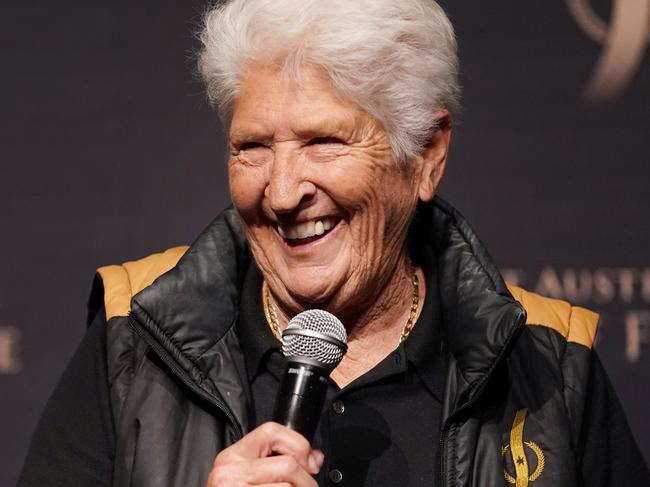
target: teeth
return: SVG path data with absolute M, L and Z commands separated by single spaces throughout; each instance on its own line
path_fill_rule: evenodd
M 316 235 L 314 227 L 315 227 L 315 223 L 312 221 L 298 226 L 299 231 L 299 235 L 298 238 L 305 238 L 310 237 Z
M 283 226 L 278 223 L 278 233 L 284 238 L 292 240 L 307 238 L 323 234 L 334 226 L 335 220 L 331 218 L 326 218 L 319 220 L 314 220 L 296 225 L 291 225 Z

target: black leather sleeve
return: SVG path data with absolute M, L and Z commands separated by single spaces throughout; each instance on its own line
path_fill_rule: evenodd
M 47 404 L 35 431 L 18 483 L 19 487 L 53 486 L 98 487 L 111 486 L 115 443 L 115 436 L 108 389 L 106 361 L 106 327 L 105 314 L 102 310 L 96 314 L 81 343 L 67 367 Z
M 611 383 L 608 378 L 601 362 L 596 353 L 592 353 L 592 359 L 589 377 L 589 389 L 584 414 L 580 448 L 582 456 L 581 467 L 583 481 L 582 485 L 592 487 L 607 487 L 641 485 L 650 486 L 650 473 L 627 422 L 624 412 Z

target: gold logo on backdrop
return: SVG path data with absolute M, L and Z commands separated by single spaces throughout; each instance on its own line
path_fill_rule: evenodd
M 623 92 L 639 66 L 650 38 L 650 0 L 613 0 L 611 19 L 609 25 L 595 13 L 588 0 L 566 0 L 569 10 L 580 27 L 590 38 L 604 46 L 603 50 L 585 90 L 585 96 L 588 101 L 607 101 L 615 98 Z
M 518 487 L 527 487 L 529 482 L 533 482 L 539 478 L 543 471 L 545 466 L 545 458 L 542 450 L 534 441 L 523 441 L 524 424 L 527 412 L 526 408 L 517 410 L 510 434 L 510 443 L 501 447 L 501 454 L 503 458 L 509 451 L 511 456 L 515 471 L 514 476 L 504 467 L 503 475 L 507 482 Z M 533 452 L 536 457 L 536 467 L 534 471 L 530 473 L 528 462 L 524 448 L 524 445 Z

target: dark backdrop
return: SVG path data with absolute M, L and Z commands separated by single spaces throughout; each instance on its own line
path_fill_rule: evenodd
M 31 433 L 47 399 L 84 331 L 85 304 L 95 267 L 137 258 L 171 246 L 189 242 L 228 201 L 222 131 L 205 103 L 191 57 L 197 45 L 192 35 L 203 7 L 201 2 L 86 0 L 57 2 L 4 0 L 0 17 L 1 86 L 0 143 L 1 252 L 0 266 L 0 485 L 14 485 Z M 649 163 L 650 110 L 649 102 L 648 22 L 633 26 L 634 14 L 622 23 L 612 12 L 644 7 L 649 0 L 503 0 L 499 2 L 451 2 L 443 2 L 455 23 L 460 41 L 465 112 L 454 138 L 448 173 L 440 193 L 465 213 L 509 279 L 543 293 L 598 310 L 603 316 L 597 347 L 615 385 L 646 458 L 650 457 L 649 389 L 650 352 Z M 626 50 L 636 50 L 631 63 L 614 51 L 624 35 Z M 605 78 L 594 74 L 609 52 L 615 62 L 604 67 Z M 585 96 L 596 75 L 596 85 L 610 88 Z

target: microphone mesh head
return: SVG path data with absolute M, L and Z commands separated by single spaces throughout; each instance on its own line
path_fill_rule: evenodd
M 309 359 L 333 369 L 339 364 L 347 349 L 347 337 L 345 328 L 339 319 L 329 312 L 317 309 L 302 311 L 292 319 L 283 333 L 282 348 L 283 353 L 288 359 L 292 357 Z M 309 334 L 300 334 L 305 331 Z

